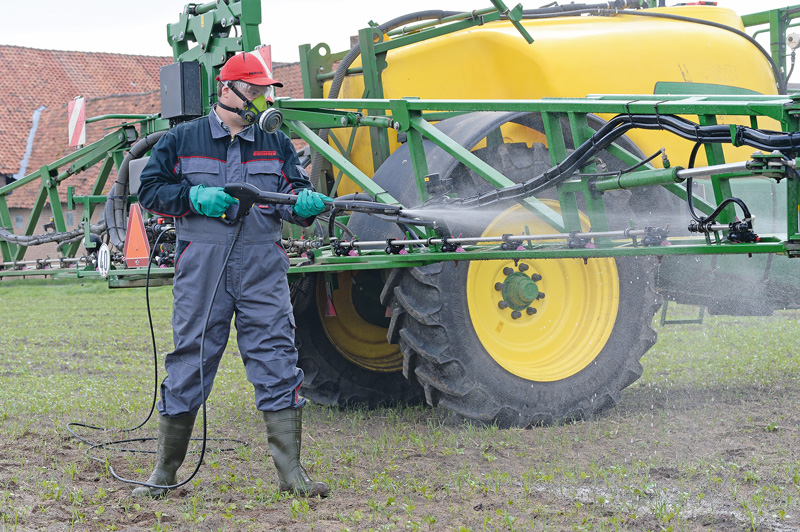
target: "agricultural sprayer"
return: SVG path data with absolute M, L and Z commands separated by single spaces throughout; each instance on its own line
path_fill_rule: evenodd
M 800 148 L 800 100 L 786 85 L 798 39 L 787 32 L 800 6 L 740 17 L 723 7 L 704 5 L 660 7 L 636 0 L 512 9 L 495 0 L 491 8 L 461 13 L 428 10 L 362 29 L 352 50 L 335 53 L 325 44 L 300 47 L 305 99 L 276 98 L 261 126 L 278 128 L 308 144 L 304 159 L 317 189 L 337 198 L 312 229 L 286 228 L 282 242 L 292 261 L 290 272 L 305 396 L 324 404 L 428 402 L 467 418 L 511 427 L 589 416 L 619 401 L 621 392 L 642 374 L 641 358 L 656 340 L 652 316 L 667 301 L 695 304 L 715 314 L 760 315 L 800 306 L 800 255 L 798 152 Z M 148 251 L 173 221 L 141 214 L 136 206 L 137 170 L 160 135 L 176 123 L 207 113 L 215 98 L 212 81 L 229 55 L 259 46 L 260 2 L 251 0 L 190 4 L 168 31 L 175 62 L 162 71 L 162 114 L 138 117 L 94 142 L 0 190 L 1 276 L 107 277 L 110 287 L 141 286 L 149 260 L 124 255 L 131 223 L 141 224 L 141 243 Z M 33 216 L 22 233 L 13 234 L 5 196 L 20 186 L 40 186 Z M 149 273 L 154 282 L 170 282 L 175 245 L 164 237 L 149 257 L 163 267 Z M 61 194 L 62 185 L 96 163 L 102 168 L 90 195 Z M 25 249 L 42 241 L 60 241 L 61 257 L 48 261 L 25 261 Z M 289 201 L 243 185 L 230 191 L 249 202 Z M 34 235 L 42 207 L 49 200 L 54 212 L 54 231 Z M 83 224 L 67 232 L 61 205 L 83 208 Z M 770 32 L 771 50 L 764 50 L 745 29 Z M 98 205 L 104 205 L 103 217 L 91 217 Z

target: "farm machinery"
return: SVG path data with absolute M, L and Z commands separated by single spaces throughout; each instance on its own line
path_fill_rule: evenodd
M 621 391 L 642 376 L 641 357 L 656 341 L 652 318 L 667 300 L 697 305 L 714 314 L 761 315 L 800 306 L 800 218 L 800 179 L 796 170 L 800 139 L 800 98 L 787 87 L 798 39 L 788 31 L 800 5 L 741 17 L 723 7 L 626 0 L 525 9 L 494 0 L 489 8 L 466 12 L 425 11 L 361 29 L 352 50 L 333 53 L 325 43 L 300 47 L 304 99 L 276 98 L 261 123 L 307 143 L 303 159 L 318 190 L 337 198 L 312 229 L 286 228 L 282 242 L 289 256 L 300 365 L 305 372 L 304 395 L 326 405 L 428 402 L 468 419 L 521 427 L 589 416 L 620 401 Z M 46 167 L 0 189 L 0 277 L 106 278 L 111 287 L 140 286 L 144 281 L 169 282 L 174 258 L 170 218 L 142 216 L 136 205 L 136 171 L 162 133 L 179 122 L 207 113 L 215 100 L 213 80 L 228 56 L 259 47 L 260 1 L 224 0 L 188 6 L 168 31 L 175 63 L 162 71 L 162 113 L 140 117 Z M 102 168 L 89 196 L 66 190 L 67 208 L 82 208 L 83 224 L 69 232 L 64 223 L 60 186 L 95 164 Z M 21 186 L 40 186 L 33 216 L 22 233 L 14 235 L 4 196 Z M 28 246 L 59 240 L 61 256 L 40 269 L 24 260 Z M 42 205 L 49 201 L 54 213 L 54 231 L 34 235 Z M 130 226 L 141 223 L 145 260 L 131 258 Z M 231 193 L 252 202 L 284 201 L 244 185 Z M 772 48 L 766 51 L 746 30 L 768 31 Z M 93 223 L 93 210 L 104 204 L 104 215 Z

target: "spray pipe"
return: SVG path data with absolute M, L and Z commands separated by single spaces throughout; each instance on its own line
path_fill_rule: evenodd
M 244 216 L 248 214 L 254 204 L 272 204 L 295 205 L 297 200 L 297 195 L 263 191 L 248 183 L 229 183 L 223 189 L 233 197 L 239 200 L 239 209 L 232 218 L 224 218 L 227 224 L 235 224 Z M 371 214 L 394 215 L 402 215 L 402 207 L 371 201 L 347 199 L 336 199 L 332 201 L 324 200 L 326 207 L 323 213 L 331 210 L 344 211 L 351 211 Z

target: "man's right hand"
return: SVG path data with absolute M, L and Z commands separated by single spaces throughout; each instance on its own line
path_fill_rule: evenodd
M 231 205 L 239 201 L 226 193 L 222 187 L 206 187 L 203 185 L 195 185 L 189 190 L 190 199 L 195 210 L 200 214 L 210 217 L 221 217 Z

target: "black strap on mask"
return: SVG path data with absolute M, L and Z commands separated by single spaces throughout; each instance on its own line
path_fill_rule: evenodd
M 230 89 L 242 100 L 245 105 L 245 109 L 231 107 L 220 102 L 216 102 L 221 108 L 239 115 L 244 119 L 247 124 L 254 124 L 260 112 L 253 104 L 251 100 L 247 99 L 235 86 L 233 82 L 229 81 L 226 81 L 222 83 Z

